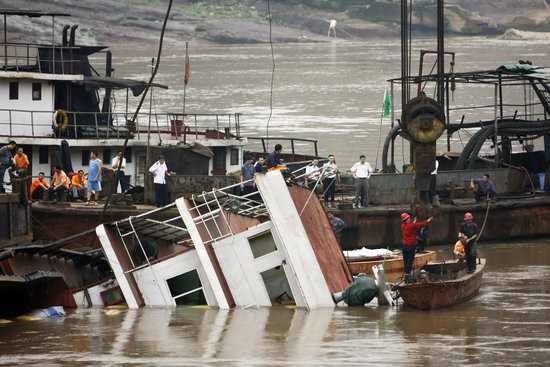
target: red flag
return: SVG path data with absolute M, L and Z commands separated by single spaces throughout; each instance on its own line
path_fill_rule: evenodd
M 189 58 L 187 58 L 186 63 L 186 69 L 184 81 L 185 85 L 187 85 L 189 80 L 190 73 Z

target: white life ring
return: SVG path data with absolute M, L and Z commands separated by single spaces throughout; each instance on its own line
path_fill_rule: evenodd
M 52 119 L 54 130 L 55 130 L 59 132 L 63 132 L 67 129 L 68 123 L 68 118 L 67 114 L 64 110 L 60 109 L 59 109 L 54 112 Z M 63 119 L 63 122 L 60 127 L 59 123 L 58 125 L 57 119 L 58 115 L 61 115 Z

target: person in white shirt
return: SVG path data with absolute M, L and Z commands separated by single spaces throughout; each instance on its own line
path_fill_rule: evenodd
M 157 207 L 161 207 L 168 204 L 168 192 L 167 192 L 165 176 L 170 176 L 164 157 L 160 155 L 157 162 L 156 162 L 149 168 L 149 172 L 151 172 L 154 178 L 155 191 Z
M 373 170 L 370 164 L 366 160 L 365 154 L 360 156 L 360 161 L 354 164 L 351 170 L 353 176 L 356 180 L 355 194 L 355 198 L 353 204 L 353 208 L 360 208 L 362 204 L 358 201 L 362 193 L 363 196 L 363 206 L 367 207 L 369 205 L 368 200 L 368 196 L 369 180 Z
M 436 191 L 437 171 L 438 171 L 439 163 L 436 158 L 435 163 L 435 170 L 431 172 L 431 180 L 429 196 L 429 201 L 431 205 L 433 202 L 433 198 L 435 197 Z
M 329 155 L 328 158 L 329 161 L 324 164 L 322 168 L 322 175 L 324 194 L 324 202 L 325 206 L 328 206 L 329 196 L 331 203 L 334 203 L 335 192 L 336 180 L 336 176 L 338 173 L 338 169 L 335 163 L 335 159 L 334 155 Z
M 113 158 L 112 163 L 112 167 L 113 171 L 118 172 L 118 177 L 120 184 L 122 194 L 123 193 L 125 193 L 128 189 L 128 183 L 125 174 L 124 170 L 126 165 L 126 158 L 123 157 L 123 153 L 120 149 L 117 153 L 117 156 Z M 120 166 L 120 171 L 118 170 L 119 168 Z
M 305 170 L 305 185 L 309 187 L 312 191 L 319 179 L 321 172 L 319 167 L 318 166 L 319 160 L 315 158 L 312 162 L 312 164 L 307 166 Z
M 337 23 L 335 19 L 331 19 L 333 20 L 328 20 L 329 24 L 329 27 L 327 36 L 330 37 L 331 31 L 336 39 L 336 27 Z

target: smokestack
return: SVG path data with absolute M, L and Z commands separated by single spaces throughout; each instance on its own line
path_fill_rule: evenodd
M 63 29 L 62 38 L 62 44 L 63 46 L 67 46 L 68 42 L 67 38 L 67 34 L 70 27 L 70 25 L 65 25 Z
M 74 46 L 75 44 L 75 32 L 78 27 L 78 25 L 73 25 L 71 28 L 69 43 L 69 46 Z

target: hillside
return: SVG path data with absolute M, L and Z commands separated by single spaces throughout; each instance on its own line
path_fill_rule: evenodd
M 270 5 L 272 20 L 272 39 L 276 42 L 327 41 L 328 19 L 336 19 L 338 23 L 338 37 L 357 39 L 371 37 L 399 36 L 400 0 L 271 0 Z M 17 8 L 66 13 L 70 13 L 72 17 L 57 17 L 59 32 L 63 24 L 79 24 L 77 43 L 102 44 L 137 44 L 157 42 L 168 0 L 17 0 Z M 266 0 L 176 0 L 172 9 L 165 42 L 169 44 L 181 44 L 188 40 L 197 43 L 261 43 L 269 41 L 268 4 Z M 500 35 L 511 27 L 521 31 L 550 31 L 550 0 L 457 0 L 445 2 L 446 34 L 467 35 Z M 415 0 L 413 16 L 413 31 L 417 34 L 433 34 L 435 30 L 435 0 Z M 19 16 L 15 22 L 9 23 L 11 40 L 37 40 L 49 36 L 42 32 L 51 26 L 48 19 L 40 20 L 41 27 L 33 26 L 28 19 Z M 13 1 L 0 0 L 0 8 L 14 9 Z

